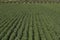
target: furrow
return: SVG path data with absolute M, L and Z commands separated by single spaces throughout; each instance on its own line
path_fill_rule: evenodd
M 47 39 L 48 40 L 53 40 L 50 33 L 49 32 L 46 27 L 47 26 L 45 22 L 44 16 L 43 15 L 41 16 L 42 18 L 43 29 L 45 33 L 45 35 Z M 47 38 L 47 36 L 48 36 L 48 37 Z
M 41 16 L 39 14 L 37 18 L 38 18 L 38 24 L 40 33 L 41 39 L 42 40 L 47 40 L 46 35 L 45 37 L 45 33 L 42 26 L 43 26 L 42 23 Z
M 10 19 L 6 19 L 5 23 L 1 25 L 0 32 L 1 33 L 9 24 L 13 19 L 15 17 L 13 17 L 9 20 Z
M 58 40 L 58 38 L 54 31 L 55 28 L 54 23 L 53 24 L 51 20 L 52 20 L 50 17 L 46 17 L 45 20 L 47 21 L 46 24 L 49 23 L 47 28 L 50 32 L 48 33 L 50 33 L 52 38 L 54 39 L 52 40 Z M 45 17 L 45 16 L 44 15 L 44 17 Z M 53 22 L 54 22 L 55 21 L 53 21 Z M 53 30 L 53 31 L 52 32 L 52 30 Z
M 32 16 L 30 14 L 30 18 L 29 29 L 29 39 L 27 40 L 33 40 L 32 37 Z
M 34 15 L 32 13 L 32 40 L 36 40 L 34 38 L 34 16 L 33 18 Z
M 12 21 L 11 22 L 4 30 L 4 32 L 3 30 L 0 34 L 0 40 L 3 38 L 1 37 L 4 37 L 7 32 L 11 27 L 13 24 L 17 19 L 17 17 Z
M 18 18 L 19 20 L 18 20 L 19 21 L 18 24 L 16 25 L 16 28 L 14 30 L 12 28 L 13 32 L 11 31 L 10 35 L 8 40 L 14 40 L 17 37 L 17 32 L 19 30 L 20 27 L 20 20 L 25 16 L 21 15 L 21 17 L 20 18 Z M 21 19 L 20 19 L 21 18 Z
M 21 40 L 27 40 L 27 33 L 28 23 L 29 19 L 28 21 L 28 17 L 27 15 L 26 20 L 25 29 L 23 33 L 23 35 Z
M 25 30 L 25 26 L 26 16 L 25 14 L 22 20 L 24 20 L 20 22 L 21 24 L 19 30 L 17 32 L 17 38 L 16 36 L 15 40 L 21 40 L 23 35 L 23 31 Z
M 38 16 L 34 15 L 34 40 L 39 40 L 39 35 L 40 37 L 38 29 L 36 23 L 37 25 L 37 22 L 36 17 Z
M 17 19 L 18 17 L 17 22 L 12 25 L 13 24 L 9 24 L 10 28 L 11 27 L 6 34 L 2 39 L 3 40 L 9 40 L 10 37 L 12 32 L 13 32 L 14 29 L 16 29 L 16 27 L 20 19 L 19 18 L 18 16 Z

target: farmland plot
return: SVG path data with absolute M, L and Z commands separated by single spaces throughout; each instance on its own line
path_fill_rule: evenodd
M 6 4 L 0 4 L 0 40 L 60 40 L 60 10 L 59 12 L 60 8 L 60 4 L 17 4 L 11 3 L 13 4 L 7 3 L 9 4 L 4 3 Z

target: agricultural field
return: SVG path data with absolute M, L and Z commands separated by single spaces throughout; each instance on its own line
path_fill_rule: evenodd
M 60 40 L 60 2 L 58 5 L 57 3 L 53 4 L 47 4 L 41 3 L 43 4 L 36 4 L 38 3 L 34 4 L 31 4 L 27 3 L 29 4 L 24 4 L 10 3 L 0 3 L 0 40 Z

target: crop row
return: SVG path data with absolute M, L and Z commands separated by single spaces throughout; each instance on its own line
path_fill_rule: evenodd
M 56 11 L 57 10 L 57 8 L 59 9 L 59 6 L 57 6 L 55 5 L 55 6 L 58 7 L 54 10 L 53 5 L 50 6 L 50 5 L 47 4 L 45 5 L 45 4 L 38 4 L 38 5 L 36 5 L 34 4 L 34 5 L 33 4 L 32 5 L 30 4 L 31 5 L 23 4 L 22 6 L 21 4 L 17 4 L 17 5 L 16 4 L 10 4 L 9 5 L 7 4 L 8 5 L 4 4 L 4 5 L 0 5 L 0 7 L 2 7 L 0 8 L 1 9 L 1 12 L 0 13 L 1 15 L 0 15 L 0 40 L 60 40 L 60 32 L 59 31 L 60 28 L 59 28 L 60 26 L 57 24 L 58 23 L 56 19 L 58 19 L 58 17 L 60 17 L 58 12 L 60 12 L 59 10 L 58 11 Z M 8 7 L 8 8 L 5 8 L 5 7 Z M 55 13 L 55 11 L 57 12 Z M 54 12 L 55 14 L 53 14 Z M 49 6 L 47 7 L 47 6 Z M 43 9 L 45 9 L 43 10 Z M 5 13 L 5 12 L 7 12 Z M 1 8 L 2 8 L 2 9 Z M 4 9 L 3 8 L 4 8 Z M 52 11 L 51 10 L 52 10 Z M 57 22 L 57 23 L 56 22 Z

